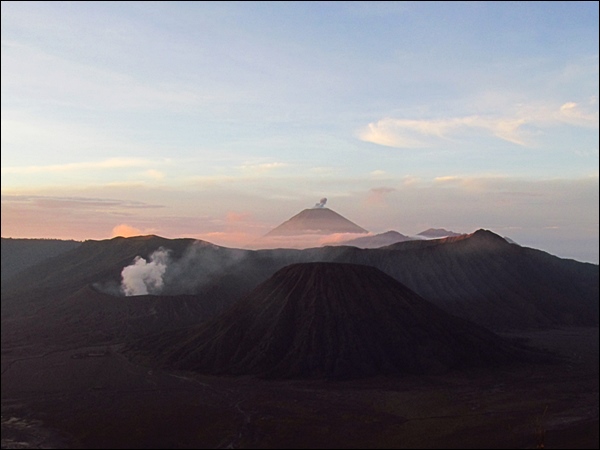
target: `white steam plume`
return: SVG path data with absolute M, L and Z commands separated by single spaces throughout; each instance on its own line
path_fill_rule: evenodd
M 121 289 L 125 296 L 155 294 L 159 293 L 162 289 L 164 284 L 163 277 L 169 263 L 170 259 L 169 251 L 161 247 L 150 255 L 149 262 L 137 255 L 133 263 L 122 270 L 121 275 L 122 278 Z
M 180 257 L 174 256 L 171 250 L 161 247 L 152 253 L 147 260 L 140 256 L 136 256 L 132 263 L 121 270 L 121 283 L 107 281 L 94 283 L 94 288 L 110 295 L 122 295 L 126 296 L 143 295 L 173 295 L 196 294 L 207 284 L 220 277 L 246 257 L 247 251 L 236 249 L 222 248 L 206 242 L 196 241 L 186 249 Z

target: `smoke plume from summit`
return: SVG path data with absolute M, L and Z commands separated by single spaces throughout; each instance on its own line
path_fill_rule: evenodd
M 314 208 L 323 208 L 325 205 L 327 201 L 327 198 L 322 198 L 319 202 L 314 205 Z

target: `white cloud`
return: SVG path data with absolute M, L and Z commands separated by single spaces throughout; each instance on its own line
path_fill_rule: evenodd
M 239 166 L 239 170 L 240 169 L 244 171 L 256 174 L 262 174 L 287 166 L 287 163 L 277 162 L 271 162 L 267 163 L 263 163 L 253 164 L 249 163 Z
M 417 148 L 430 147 L 438 143 L 442 140 L 467 140 L 473 131 L 482 132 L 502 140 L 521 146 L 533 146 L 531 137 L 523 128 L 527 125 L 542 127 L 547 127 L 562 123 L 580 127 L 598 128 L 598 118 L 597 99 L 593 96 L 588 105 L 584 106 L 575 102 L 566 102 L 559 107 L 539 106 L 526 107 L 521 106 L 515 114 L 502 116 L 490 116 L 476 115 L 439 119 L 404 119 L 384 118 L 376 122 L 369 123 L 358 135 L 361 140 L 381 145 L 402 148 Z
M 141 158 L 110 158 L 105 160 L 74 163 L 39 166 L 3 167 L 1 170 L 2 174 L 27 174 L 46 173 L 65 172 L 85 170 L 109 170 L 121 168 L 145 167 L 164 164 L 164 161 L 149 160 Z M 150 169 L 144 173 L 154 178 L 161 175 L 164 176 L 158 171 Z
M 402 181 L 402 185 L 405 186 L 413 186 L 418 184 L 421 183 L 422 179 L 420 177 L 407 175 L 408 176 L 403 177 Z
M 430 147 L 440 140 L 451 140 L 459 138 L 461 134 L 470 129 L 477 129 L 486 131 L 496 137 L 520 145 L 526 145 L 525 140 L 520 128 L 527 120 L 520 118 L 487 118 L 479 116 L 468 116 L 458 118 L 431 120 L 411 120 L 386 118 L 370 124 L 359 135 L 361 140 L 387 146 L 403 148 L 417 148 Z
M 359 133 L 359 138 L 364 141 L 391 147 L 406 148 L 419 148 L 428 146 L 423 136 L 418 133 L 414 128 L 410 126 L 414 121 L 397 120 L 389 118 L 385 118 L 375 123 L 368 124 L 367 128 Z
M 598 128 L 599 118 L 597 97 L 593 97 L 590 101 L 588 105 L 582 105 L 575 102 L 568 102 L 562 105 L 557 116 L 558 120 L 577 126 L 586 127 Z
M 365 204 L 369 206 L 386 206 L 386 198 L 390 193 L 396 192 L 396 188 L 392 187 L 382 186 L 384 187 L 378 187 L 370 189 L 367 195 L 366 199 Z
M 380 178 L 388 176 L 387 172 L 383 170 L 373 170 L 368 174 L 374 178 Z
M 459 183 L 462 179 L 461 177 L 455 176 L 440 176 L 434 178 L 434 182 L 439 183 Z
M 151 178 L 157 180 L 161 180 L 165 178 L 165 174 L 161 171 L 153 169 L 149 169 L 143 172 L 146 177 Z

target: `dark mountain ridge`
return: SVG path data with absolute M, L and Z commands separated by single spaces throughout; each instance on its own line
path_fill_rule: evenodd
M 169 239 L 151 235 L 128 238 L 118 237 L 107 240 L 88 240 L 73 249 L 42 261 L 18 273 L 2 285 L 2 297 L 26 296 L 30 297 L 53 298 L 72 293 L 87 285 L 110 280 L 120 283 L 120 276 L 122 269 L 132 263 L 136 255 L 147 259 L 153 252 L 162 247 L 167 248 L 173 253 L 174 257 L 181 256 L 186 249 L 197 240 L 191 239 Z M 10 314 L 12 310 L 10 301 L 2 301 L 2 314 Z M 210 247 L 214 244 L 205 243 Z
M 2 343 L 23 341 L 28 336 L 42 336 L 47 343 L 96 340 L 105 341 L 134 337 L 168 328 L 176 328 L 199 323 L 220 311 L 238 296 L 237 279 L 227 272 L 225 262 L 239 260 L 242 250 L 228 249 L 193 239 L 168 239 L 152 235 L 127 238 L 119 237 L 103 241 L 86 241 L 77 248 L 41 262 L 17 274 L 2 286 Z M 119 293 L 122 269 L 132 264 L 138 256 L 149 260 L 152 254 L 161 249 L 168 250 L 171 261 L 182 261 L 190 253 L 201 255 L 200 262 L 192 260 L 182 275 L 200 278 L 210 272 L 212 264 L 225 267 L 214 274 L 214 282 L 208 276 L 206 283 L 197 283 L 196 292 L 180 290 L 173 292 L 166 289 L 164 295 L 139 295 L 128 297 L 110 295 L 106 292 Z
M 501 237 L 487 230 L 479 230 L 471 234 L 426 241 L 409 241 L 370 251 L 361 250 L 340 255 L 336 260 L 372 265 L 382 270 L 446 311 L 493 329 L 513 329 L 542 328 L 575 324 L 591 326 L 598 326 L 598 292 L 599 278 L 598 265 L 559 258 L 542 251 L 511 244 Z
M 15 274 L 44 260 L 78 247 L 82 243 L 74 240 L 46 239 L 34 239 L 4 238 L 1 238 L 1 282 L 3 283 Z
M 473 234 L 434 240 L 408 241 L 377 249 L 362 249 L 346 246 L 336 246 L 301 250 L 281 249 L 251 251 L 225 248 L 191 239 L 167 239 L 151 236 L 85 242 L 76 248 L 22 271 L 2 286 L 3 337 L 7 333 L 15 336 L 37 323 L 52 323 L 61 334 L 68 334 L 68 327 L 59 321 L 71 305 L 71 297 L 88 286 L 110 282 L 118 286 L 123 268 L 131 264 L 136 256 L 147 258 L 159 248 L 170 249 L 172 260 L 186 267 L 185 271 L 166 272 L 164 295 L 191 295 L 213 306 L 191 310 L 193 321 L 202 322 L 244 296 L 284 266 L 304 262 L 336 262 L 366 265 L 378 268 L 437 306 L 449 313 L 495 330 L 528 329 L 575 325 L 598 326 L 598 265 L 558 258 L 542 251 L 511 244 L 499 236 L 485 230 L 478 230 Z M 90 313 L 82 318 L 90 329 L 99 326 Z M 190 248 L 194 249 L 194 258 L 189 258 Z M 142 308 L 139 315 L 147 314 L 149 310 Z M 120 296 L 119 301 L 130 301 Z
M 43 339 L 45 345 L 68 345 L 86 343 L 100 343 L 121 342 L 168 330 L 175 330 L 194 325 L 213 316 L 222 309 L 223 304 L 216 298 L 208 296 L 182 295 L 163 296 L 159 295 L 141 295 L 124 298 L 110 295 L 99 291 L 88 285 L 54 303 L 51 307 L 23 317 L 3 317 L 2 342 L 12 345 L 26 345 L 33 335 L 36 341 Z

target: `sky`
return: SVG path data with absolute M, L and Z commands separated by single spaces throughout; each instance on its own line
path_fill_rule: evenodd
M 467 233 L 483 228 L 560 257 L 599 263 L 599 2 L 1 2 L 1 236 L 25 238 L 95 239 L 150 234 L 171 238 L 192 237 L 231 247 L 256 247 L 260 236 L 326 196 L 330 208 L 373 233 L 395 230 L 410 236 L 432 227 Z

